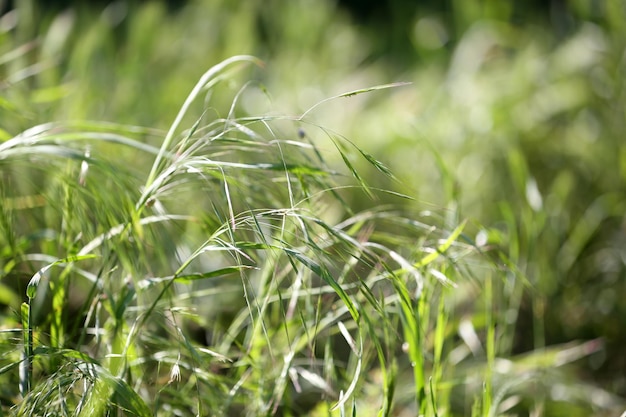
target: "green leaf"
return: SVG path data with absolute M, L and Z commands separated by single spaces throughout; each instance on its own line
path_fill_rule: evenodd
M 241 242 L 236 242 L 235 246 L 239 249 L 248 249 L 265 250 L 269 249 L 273 246 L 271 246 L 265 243 L 249 242 L 243 241 L 239 241 Z
M 350 171 L 355 179 L 357 180 L 359 184 L 370 198 L 373 198 L 374 196 L 370 188 L 357 171 L 349 160 L 347 155 L 343 152 L 340 145 L 334 139 L 333 141 L 343 161 L 346 166 Z
M 360 314 L 353 302 L 348 295 L 332 276 L 328 270 L 317 263 L 313 260 L 307 257 L 301 253 L 292 249 L 283 248 L 284 251 L 295 258 L 313 272 L 319 276 L 337 293 L 348 309 L 354 320 L 358 322 Z
M 65 264 L 87 259 L 95 258 L 97 256 L 92 254 L 88 254 L 86 255 L 75 255 L 64 258 L 56 261 L 52 263 L 45 266 L 35 273 L 29 282 L 27 286 L 26 294 L 29 299 L 34 299 L 36 295 L 39 284 L 46 271 L 47 271 L 54 266 L 62 264 Z
M 35 298 L 39 284 L 44 272 L 48 270 L 50 266 L 46 266 L 48 267 L 43 268 L 36 273 L 31 279 L 28 284 L 26 292 L 27 296 L 31 300 Z
M 356 95 L 365 93 L 373 91 L 404 86 L 412 84 L 409 82 L 395 82 L 397 83 L 392 83 L 365 88 L 343 93 L 336 97 L 351 97 Z
M 208 272 L 204 273 L 197 273 L 182 275 L 176 277 L 173 279 L 177 282 L 188 283 L 194 281 L 226 275 L 238 272 L 244 269 L 253 269 L 255 268 L 250 266 L 244 265 L 238 265 L 236 266 L 231 266 L 222 268 Z
M 378 160 L 376 159 L 370 154 L 357 147 L 357 149 L 366 160 L 373 165 L 376 169 L 393 179 L 395 179 L 395 177 L 392 172 L 388 167 Z
M 429 254 L 423 258 L 419 261 L 415 263 L 414 267 L 419 268 L 425 266 L 429 264 L 438 258 L 441 254 L 445 253 L 461 234 L 466 224 L 466 221 L 463 221 L 450 235 L 445 242 L 438 246 L 436 251 Z
M 24 330 L 24 343 L 26 347 L 28 344 L 28 333 L 27 331 L 29 327 L 29 317 L 30 307 L 28 303 L 24 302 L 21 305 L 21 316 L 22 326 Z

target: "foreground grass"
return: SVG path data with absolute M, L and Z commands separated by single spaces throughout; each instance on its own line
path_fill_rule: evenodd
M 2 374 L 5 406 L 21 415 L 102 415 L 106 413 L 197 415 L 263 415 L 343 412 L 357 406 L 390 414 L 399 378 L 409 378 L 414 411 L 436 413 L 435 393 L 441 382 L 447 312 L 442 294 L 466 275 L 463 258 L 477 251 L 472 244 L 459 243 L 465 222 L 448 227 L 434 217 L 422 222 L 381 207 L 354 214 L 342 200 L 342 188 L 357 186 L 372 197 L 381 191 L 368 188 L 350 161 L 357 155 L 368 161 L 382 174 L 391 175 L 385 166 L 340 136 L 311 124 L 302 118 L 236 116 L 239 92 L 225 118 L 212 118 L 205 114 L 186 130 L 180 125 L 196 99 L 226 71 L 243 63 L 260 64 L 255 58 L 239 55 L 207 71 L 188 98 L 159 149 L 137 140 L 143 136 L 160 134 L 149 129 L 98 123 L 40 125 L 4 142 L 0 147 L 4 200 L 2 215 L 3 270 L 13 287 L 4 287 L 4 298 L 11 301 L 4 333 Z M 373 379 L 382 381 L 378 404 L 358 406 L 364 384 Z M 326 164 L 326 153 L 339 152 L 347 175 Z M 318 135 L 332 148 L 322 149 L 315 144 Z M 20 310 L 22 331 L 14 319 Z M 153 159 L 150 170 L 143 162 Z

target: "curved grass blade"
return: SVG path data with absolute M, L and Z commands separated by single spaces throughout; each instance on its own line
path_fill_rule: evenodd
M 145 189 L 149 189 L 156 176 L 162 160 L 168 150 L 176 132 L 183 118 L 189 109 L 191 105 L 209 82 L 217 76 L 229 66 L 235 63 L 242 62 L 249 62 L 261 66 L 263 62 L 254 56 L 246 55 L 234 56 L 221 62 L 210 69 L 202 76 L 186 99 L 167 133 L 156 158 L 146 182 Z M 142 196 L 142 201 L 147 200 L 147 196 Z

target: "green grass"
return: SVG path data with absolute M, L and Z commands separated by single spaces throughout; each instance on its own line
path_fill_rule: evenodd
M 26 196 L 14 192 L 5 196 L 3 241 L 16 243 L 5 254 L 4 275 L 31 274 L 21 315 L 26 331 L 24 344 L 6 345 L 5 357 L 15 362 L 23 350 L 19 382 L 5 400 L 15 403 L 18 414 L 65 413 L 94 416 L 114 411 L 140 415 L 178 412 L 187 415 L 218 413 L 256 415 L 302 413 L 320 401 L 329 411 L 358 407 L 359 387 L 372 369 L 381 369 L 386 395 L 379 408 L 385 416 L 391 412 L 401 340 L 408 346 L 406 363 L 413 363 L 414 405 L 424 413 L 433 406 L 426 395 L 426 330 L 422 321 L 431 316 L 429 305 L 438 280 L 453 285 L 438 269 L 477 251 L 458 242 L 464 224 L 453 230 L 417 222 L 384 208 L 361 211 L 341 210 L 343 188 L 356 187 L 372 197 L 381 191 L 367 187 L 349 160 L 359 155 L 385 173 L 382 164 L 341 137 L 309 123 L 306 117 L 237 117 L 236 101 L 227 118 L 210 120 L 206 114 L 186 130 L 179 125 L 203 87 L 218 88 L 212 80 L 235 64 L 259 61 L 245 55 L 227 60 L 208 71 L 194 88 L 158 149 L 138 142 L 134 136 L 149 130 L 110 124 L 58 124 L 36 127 L 2 144 L 2 160 L 5 185 L 20 179 L 19 169 L 37 168 L 46 178 Z M 344 175 L 328 166 L 325 152 L 297 132 L 306 123 L 308 136 L 328 137 L 346 165 Z M 153 158 L 152 168 L 143 170 L 132 161 Z M 59 231 L 46 229 L 46 224 L 59 224 Z M 8 367 L 4 373 L 8 379 L 16 369 Z M 38 200 L 38 206 L 20 206 Z M 14 300 L 22 298 L 17 288 Z
M 622 309 L 616 296 L 622 287 L 623 159 L 621 140 L 623 24 L 607 15 L 575 15 L 578 25 L 562 40 L 545 30 L 511 24 L 506 10 L 473 8 L 474 2 L 453 8 L 458 27 L 443 27 L 455 35 L 456 44 L 434 51 L 415 41 L 416 54 L 426 60 L 400 74 L 393 72 L 393 60 L 368 61 L 368 46 L 346 17 L 325 1 L 298 20 L 306 1 L 292 1 L 277 13 L 249 4 L 234 9 L 225 2 L 193 3 L 170 16 L 158 2 L 137 6 L 117 21 L 113 8 L 98 15 L 86 10 L 36 18 L 36 6 L 22 0 L 18 25 L 1 33 L 0 187 L 0 400 L 2 415 L 379 415 L 383 416 L 618 415 L 625 408 L 619 358 Z M 432 14 L 428 24 L 447 22 Z

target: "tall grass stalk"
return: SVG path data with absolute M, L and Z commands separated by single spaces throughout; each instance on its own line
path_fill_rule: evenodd
M 487 361 L 485 369 L 485 373 L 484 392 L 482 405 L 483 409 L 483 416 L 488 417 L 495 416 L 495 410 L 492 409 L 493 387 L 493 371 L 495 363 L 496 350 L 495 349 L 495 339 L 494 302 L 493 279 L 490 275 L 485 278 L 485 308 L 486 328 L 487 332 L 486 339 L 486 355 Z

